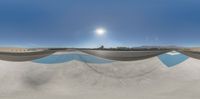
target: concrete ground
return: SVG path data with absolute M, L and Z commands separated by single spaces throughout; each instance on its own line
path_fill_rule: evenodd
M 41 64 L 30 62 L 16 62 L 0 61 L 0 98 L 3 99 L 200 99 L 200 60 L 190 58 L 182 63 L 174 67 L 170 68 L 166 67 L 157 57 L 153 57 L 148 59 L 135 61 L 125 62 L 120 62 L 120 61 L 107 64 L 90 64 L 78 61 L 73 61 L 64 63 L 56 64 Z

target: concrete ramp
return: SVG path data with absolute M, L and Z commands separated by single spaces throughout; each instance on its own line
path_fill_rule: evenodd
M 11 61 L 21 62 L 26 61 L 30 61 L 36 59 L 37 59 L 48 56 L 54 53 L 55 53 L 55 51 L 43 50 L 39 51 L 31 52 L 19 52 L 21 53 L 15 52 L 0 52 L 0 60 Z
M 182 53 L 188 56 L 193 58 L 200 59 L 200 52 L 187 51 L 179 51 Z
M 154 57 L 161 54 L 168 52 L 169 51 L 164 50 L 163 52 L 163 50 L 147 51 L 118 51 L 102 50 L 79 50 L 81 51 L 88 54 L 100 57 L 107 59 L 121 61 L 129 61 L 140 60 L 149 58 Z
M 158 57 L 154 57 L 143 60 L 131 61 L 132 62 L 124 61 L 126 62 L 116 61 L 111 63 L 101 64 L 88 63 L 82 61 L 74 60 L 67 62 L 56 64 L 45 64 L 30 62 L 18 62 L 0 61 L 0 98 L 3 99 L 56 99 L 64 99 L 114 99 L 164 99 L 199 99 L 200 85 L 200 66 L 199 68 L 200 61 L 192 58 L 190 58 L 183 62 L 171 68 L 166 67 L 159 59 Z

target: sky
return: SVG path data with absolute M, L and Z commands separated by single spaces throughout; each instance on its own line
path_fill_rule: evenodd
M 142 45 L 151 46 L 167 46 L 171 45 L 182 46 L 200 46 L 200 0 L 0 0 L 0 46 L 3 47 L 98 47 L 102 45 L 106 47 L 126 46 L 127 47 L 144 46 Z M 96 35 L 95 30 L 99 28 L 103 28 L 107 32 L 103 35 Z

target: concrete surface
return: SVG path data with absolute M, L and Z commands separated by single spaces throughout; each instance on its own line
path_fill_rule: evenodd
M 3 99 L 199 99 L 200 95 L 200 61 L 196 59 L 191 58 L 176 66 L 171 68 L 166 67 L 157 57 L 153 57 L 148 59 L 135 61 L 125 62 L 116 62 L 109 64 L 89 64 L 82 62 L 77 61 L 73 61 L 65 63 L 57 64 L 41 64 L 30 62 L 16 62 L 0 61 L 0 98 Z

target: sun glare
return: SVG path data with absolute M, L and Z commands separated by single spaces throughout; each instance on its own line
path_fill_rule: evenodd
M 96 34 L 102 36 L 100 35 L 104 35 L 106 32 L 107 31 L 103 28 L 97 28 L 95 31 Z

